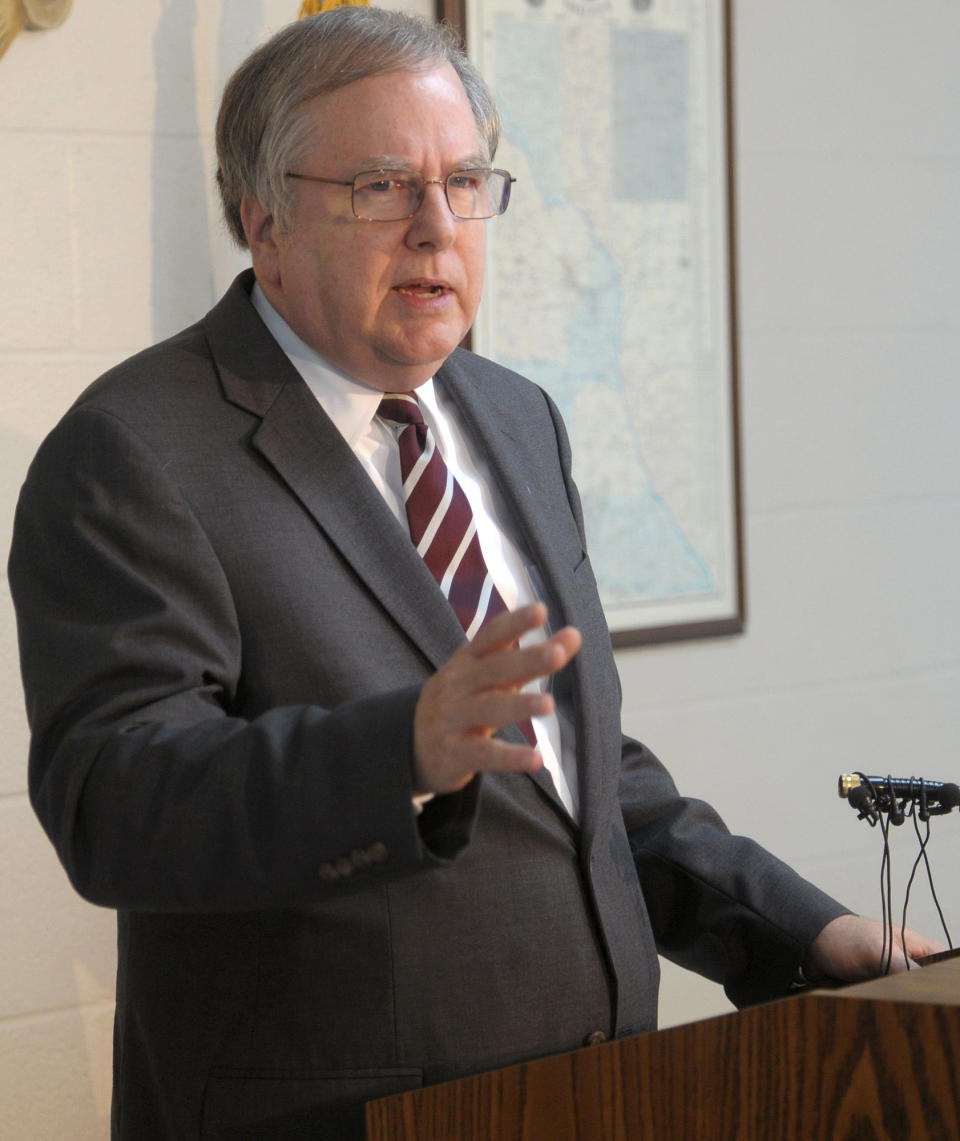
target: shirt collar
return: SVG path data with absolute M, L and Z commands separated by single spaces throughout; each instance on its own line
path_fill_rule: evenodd
M 359 381 L 334 366 L 301 339 L 272 305 L 257 281 L 254 285 L 251 297 L 252 303 L 271 334 L 305 381 L 308 387 L 349 445 L 353 447 L 368 429 L 377 411 L 383 392 Z M 430 408 L 435 405 L 432 378 L 417 390 L 419 398 L 425 398 Z

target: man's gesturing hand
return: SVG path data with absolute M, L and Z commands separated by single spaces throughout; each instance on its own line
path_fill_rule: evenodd
M 546 607 L 538 602 L 493 618 L 469 643 L 460 648 L 424 686 L 414 715 L 415 792 L 444 794 L 463 788 L 479 771 L 535 771 L 543 763 L 538 752 L 531 747 L 511 744 L 494 738 L 494 734 L 505 726 L 552 712 L 554 700 L 547 694 L 521 693 L 522 686 L 560 670 L 579 652 L 581 634 L 572 627 L 563 628 L 546 641 L 520 649 L 518 642 L 522 635 L 543 625 L 547 617 Z

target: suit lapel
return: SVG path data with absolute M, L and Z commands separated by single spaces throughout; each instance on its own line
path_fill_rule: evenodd
M 411 543 L 408 534 L 392 514 L 352 451 L 265 327 L 250 302 L 246 286 L 247 275 L 242 275 L 204 323 L 226 398 L 262 419 L 251 439 L 252 446 L 267 460 L 366 586 L 381 602 L 386 612 L 437 669 L 463 642 L 463 633 L 453 611 L 445 604 L 436 582 Z
M 329 421 L 303 381 L 285 387 L 254 437 L 253 445 L 276 469 L 367 587 L 377 596 L 390 616 L 438 667 L 463 641 L 463 632 L 452 610 L 448 607 L 433 576 L 413 547 L 408 533 L 396 519 L 335 426 Z

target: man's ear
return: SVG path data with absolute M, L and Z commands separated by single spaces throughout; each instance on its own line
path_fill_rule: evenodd
M 277 228 L 274 215 L 266 211 L 257 199 L 246 194 L 241 201 L 240 214 L 245 236 L 252 256 L 254 270 L 258 279 L 263 283 L 279 285 L 280 275 L 277 242 Z

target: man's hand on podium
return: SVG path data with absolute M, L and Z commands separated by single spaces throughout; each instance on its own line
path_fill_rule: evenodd
M 883 974 L 890 945 L 884 946 L 884 929 L 881 921 L 848 914 L 839 917 L 827 924 L 809 947 L 802 966 L 803 973 L 808 982 L 815 983 L 827 980 L 854 982 L 866 980 Z M 903 951 L 913 961 L 944 950 L 943 945 L 908 929 L 904 932 L 902 942 L 900 929 L 895 929 L 894 945 L 889 968 L 890 973 L 908 970 Z

